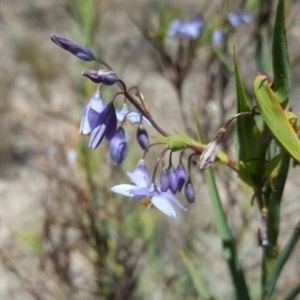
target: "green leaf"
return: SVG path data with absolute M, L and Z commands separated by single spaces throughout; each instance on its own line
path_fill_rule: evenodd
M 281 167 L 281 165 L 283 154 L 281 153 L 272 158 L 266 165 L 265 174 L 265 176 L 267 179 L 273 192 L 276 192 L 276 189 L 274 181 L 278 175 Z
M 259 142 L 261 139 L 260 132 L 252 115 L 245 115 L 237 118 L 236 122 L 237 140 L 239 168 L 239 177 L 250 186 L 257 187 L 261 185 L 262 179 L 262 169 L 263 165 L 260 161 L 264 160 L 266 146 Z M 235 77 L 236 81 L 237 103 L 237 113 L 248 112 L 250 111 L 240 74 L 237 59 L 234 50 Z
M 255 77 L 253 85 L 257 105 L 261 115 L 263 119 L 269 128 L 273 135 L 280 144 L 279 146 L 283 147 L 287 152 L 299 162 L 300 160 L 300 142 L 296 133 L 289 121 L 285 113 L 282 108 L 278 99 L 270 87 L 265 74 L 260 74 Z
M 289 58 L 286 38 L 285 27 L 285 4 L 284 0 L 280 0 L 278 1 L 276 17 L 274 28 L 273 38 L 272 53 L 273 73 L 274 77 L 273 81 L 272 88 L 280 102 L 283 108 L 287 105 L 289 99 L 290 83 L 290 73 Z
M 188 257 L 182 249 L 180 249 L 179 252 L 179 254 L 190 276 L 194 286 L 198 294 L 201 299 L 208 300 L 213 299 L 210 295 L 206 288 L 206 287 L 205 283 L 203 283 L 196 270 L 194 264 Z

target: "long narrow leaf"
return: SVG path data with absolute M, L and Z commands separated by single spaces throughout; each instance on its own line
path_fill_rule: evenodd
M 289 57 L 288 53 L 286 37 L 285 28 L 285 0 L 280 0 L 278 1 L 276 17 L 274 28 L 273 38 L 272 53 L 273 69 L 274 77 L 272 87 L 283 108 L 287 105 L 289 99 L 290 83 L 290 74 Z
M 206 288 L 205 284 L 201 279 L 197 272 L 193 263 L 188 257 L 182 249 L 180 249 L 179 252 L 179 254 L 190 276 L 194 286 L 200 298 L 204 300 L 211 300 L 213 299 L 210 294 Z
M 264 290 L 265 295 L 264 299 L 270 299 L 274 291 L 276 284 L 277 281 L 285 264 L 289 258 L 295 247 L 296 246 L 300 236 L 300 221 L 299 221 L 294 231 L 282 252 L 278 258 L 278 259 L 274 267 L 272 272 L 269 276 L 266 283 Z
M 263 171 L 262 173 L 263 164 L 260 162 L 264 160 L 265 152 L 265 145 L 259 142 L 261 139 L 259 130 L 252 115 L 245 115 L 237 118 L 236 122 L 237 140 L 237 150 L 239 165 L 239 175 L 241 179 L 254 188 L 261 186 Z M 250 111 L 240 74 L 237 59 L 234 51 L 235 76 L 236 82 L 237 104 L 237 113 L 248 112 Z
M 263 119 L 269 128 L 273 135 L 280 143 L 283 148 L 292 156 L 298 161 L 300 161 L 300 142 L 296 133 L 292 126 L 289 122 L 284 111 L 283 110 L 278 99 L 270 87 L 268 83 L 266 75 L 260 74 L 255 77 L 253 85 L 257 104 L 261 115 Z

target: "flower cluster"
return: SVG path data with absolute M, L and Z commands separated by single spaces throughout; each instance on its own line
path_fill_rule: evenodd
M 188 202 L 193 203 L 195 199 L 195 192 L 190 179 L 182 163 L 182 154 L 180 157 L 180 163 L 175 169 L 172 164 L 172 151 L 170 152 L 169 161 L 169 167 L 165 166 L 164 159 L 165 153 L 171 150 L 169 147 L 164 148 L 158 159 L 151 178 L 148 172 L 145 163 L 145 157 L 150 147 L 158 144 L 149 145 L 149 137 L 144 125 L 152 126 L 164 136 L 168 135 L 154 121 L 138 88 L 127 89 L 125 84 L 107 64 L 96 59 L 91 50 L 83 46 L 78 45 L 66 39 L 56 35 L 51 35 L 51 40 L 56 44 L 81 59 L 87 61 L 97 61 L 106 66 L 109 70 L 90 70 L 82 72 L 82 75 L 98 85 L 90 100 L 83 111 L 79 129 L 79 134 L 90 135 L 89 148 L 96 149 L 105 138 L 109 143 L 110 160 L 116 165 L 120 165 L 123 161 L 127 153 L 127 142 L 125 132 L 125 123 L 130 123 L 137 126 L 136 139 L 138 143 L 144 152 L 143 157 L 133 172 L 126 172 L 130 180 L 131 184 L 120 184 L 111 188 L 112 191 L 132 198 L 139 201 L 145 206 L 150 207 L 154 206 L 169 217 L 176 218 L 176 213 L 174 205 L 185 211 L 187 209 L 176 199 L 175 194 L 179 192 L 184 188 L 184 193 Z M 121 90 L 111 100 L 106 103 L 103 100 L 101 89 L 103 85 L 110 86 L 117 83 Z M 192 24 L 200 30 L 201 24 L 200 20 L 196 19 L 189 23 L 185 23 L 179 32 L 189 32 L 190 37 L 194 37 L 199 33 L 192 30 Z M 124 95 L 126 100 L 116 109 L 115 104 L 118 95 Z M 161 174 L 157 176 L 157 171 L 161 162 L 162 168 Z M 135 110 L 129 109 L 128 102 L 135 108 Z M 156 184 L 156 177 L 159 177 L 160 185 Z

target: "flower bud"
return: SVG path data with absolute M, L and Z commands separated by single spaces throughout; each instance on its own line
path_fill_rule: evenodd
M 179 164 L 176 169 L 175 171 L 176 173 L 178 185 L 178 188 L 177 188 L 180 193 L 181 191 L 183 186 L 187 178 L 187 175 L 185 170 L 182 164 Z
M 67 39 L 57 35 L 51 34 L 50 36 L 52 41 L 57 45 L 63 49 L 70 52 L 71 53 L 82 60 L 87 61 L 93 61 L 96 59 L 95 58 L 92 52 L 89 48 L 79 45 L 78 45 Z
M 184 190 L 185 196 L 188 202 L 190 203 L 194 203 L 195 199 L 195 191 L 192 184 L 190 180 L 189 179 L 185 185 Z
M 170 181 L 171 179 L 170 185 L 170 189 L 173 194 L 175 194 L 178 190 L 178 180 L 176 174 L 176 172 L 173 166 L 171 166 L 169 167 Z
M 110 86 L 116 83 L 118 79 L 117 75 L 112 71 L 108 70 L 101 70 L 97 71 L 93 70 L 87 70 L 83 72 L 82 71 L 82 76 L 86 77 L 95 83 L 99 84 L 100 83 Z
M 110 147 L 110 160 L 116 165 L 120 165 L 123 161 L 126 155 L 127 151 L 127 145 L 124 130 L 122 126 L 120 126 L 113 137 L 110 141 L 109 145 Z
M 149 140 L 147 131 L 144 129 L 143 125 L 139 125 L 138 130 L 137 128 L 137 133 L 136 137 L 138 142 L 140 146 L 143 150 L 147 150 L 146 149 L 149 145 Z
M 166 167 L 164 167 L 161 173 L 160 179 L 161 189 L 164 192 L 166 192 L 170 186 L 171 180 L 170 176 L 169 171 Z

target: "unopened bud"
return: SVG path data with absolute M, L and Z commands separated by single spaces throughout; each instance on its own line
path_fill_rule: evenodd
M 171 181 L 169 171 L 166 167 L 164 167 L 161 173 L 160 179 L 161 189 L 164 192 L 166 192 L 170 186 Z
M 117 75 L 112 71 L 108 70 L 101 70 L 97 71 L 93 70 L 87 70 L 83 72 L 82 71 L 82 76 L 86 77 L 95 83 L 99 84 L 101 83 L 108 86 L 112 85 L 116 83 L 118 79 Z
M 137 130 L 137 136 L 136 134 L 137 140 L 142 149 L 145 151 L 149 145 L 149 139 L 147 131 L 146 131 L 142 125 L 139 125 L 138 129 Z
M 92 52 L 89 48 L 76 44 L 71 41 L 67 39 L 57 35 L 51 34 L 50 36 L 52 41 L 57 45 L 63 49 L 70 52 L 71 53 L 82 60 L 87 61 L 93 61 L 96 59 L 95 58 Z
M 185 196 L 188 202 L 190 203 L 194 203 L 195 199 L 195 191 L 192 184 L 190 180 L 189 179 L 185 185 L 184 190 Z

